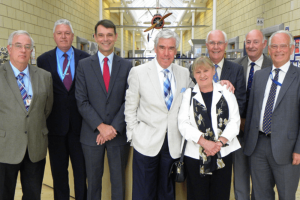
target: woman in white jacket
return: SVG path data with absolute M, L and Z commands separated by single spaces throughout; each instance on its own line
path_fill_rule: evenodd
M 185 153 L 184 161 L 187 173 L 187 194 L 188 200 L 194 200 L 198 199 L 205 200 L 228 200 L 230 197 L 230 190 L 232 170 L 232 160 L 231 153 L 241 147 L 236 137 L 239 132 L 240 122 L 240 118 L 238 106 L 235 96 L 225 88 L 227 87 L 214 82 L 213 79 L 215 72 L 215 67 L 208 57 L 199 57 L 194 62 L 192 68 L 197 84 L 192 88 L 187 89 L 184 94 L 178 117 L 179 129 L 183 137 L 187 142 Z

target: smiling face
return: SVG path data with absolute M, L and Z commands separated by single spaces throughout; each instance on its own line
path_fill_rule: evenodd
M 29 36 L 24 34 L 19 34 L 21 35 L 15 35 L 12 40 L 12 45 L 8 45 L 7 48 L 8 52 L 10 56 L 10 60 L 13 65 L 20 71 L 22 71 L 26 68 L 29 61 L 32 50 L 24 47 L 27 46 L 31 46 L 31 41 Z
M 57 25 L 53 34 L 55 42 L 56 43 L 58 48 L 64 52 L 66 52 L 71 48 L 74 36 L 74 35 L 71 30 L 71 29 L 68 25 L 64 24 L 59 24 L 61 25 Z
M 117 37 L 118 35 L 114 33 L 114 29 L 112 28 L 107 28 L 101 25 L 100 24 L 97 28 L 97 31 L 95 35 L 94 36 L 96 43 L 97 41 L 99 51 L 105 56 L 106 56 L 110 55 L 113 51 L 114 45 L 117 40 Z
M 214 30 L 216 31 L 212 31 L 209 35 L 208 40 L 206 44 L 210 58 L 213 63 L 217 64 L 223 59 L 225 51 L 225 49 L 227 45 L 227 43 L 225 43 L 225 39 L 223 33 L 219 30 Z
M 194 73 L 194 77 L 198 85 L 199 85 L 200 91 L 205 92 L 208 90 L 212 90 L 213 86 L 213 82 L 212 84 L 214 73 L 215 75 L 215 71 L 214 67 L 208 66 L 210 65 L 203 64 L 202 65 L 196 66 L 193 73 Z
M 173 61 L 175 56 L 177 52 L 176 47 L 176 39 L 174 38 L 160 38 L 158 41 L 157 45 L 155 48 L 156 58 L 160 66 L 165 69 L 169 67 Z
M 290 42 L 290 39 L 288 35 L 284 33 L 276 33 L 278 34 L 274 35 L 271 41 L 271 45 L 268 47 L 271 58 L 275 67 L 278 68 L 282 66 L 290 60 L 290 55 L 293 53 L 294 49 L 294 45 L 290 46 L 292 47 L 289 46 Z
M 266 46 L 267 42 L 264 38 L 260 30 L 251 30 L 247 35 L 245 45 L 246 51 L 248 56 L 252 62 L 254 62 L 259 59 L 263 52 L 263 50 Z

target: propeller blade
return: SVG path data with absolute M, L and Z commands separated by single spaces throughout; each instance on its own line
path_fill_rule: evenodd
M 168 17 L 169 16 L 173 14 L 171 13 L 169 13 L 165 15 L 159 20 L 161 21 Z
M 146 32 L 154 28 L 157 24 L 158 23 L 154 23 L 154 24 L 145 30 L 143 31 Z

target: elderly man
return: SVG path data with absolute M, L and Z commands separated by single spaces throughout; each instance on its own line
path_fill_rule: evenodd
M 248 157 L 244 155 L 243 151 L 244 143 L 244 129 L 246 114 L 247 106 L 250 94 L 254 73 L 258 70 L 268 67 L 272 65 L 272 60 L 267 56 L 263 54 L 263 50 L 266 46 L 267 42 L 260 30 L 252 30 L 246 35 L 245 46 L 247 55 L 241 58 L 232 61 L 244 66 L 244 75 L 246 86 L 246 95 L 247 99 L 245 108 L 243 113 L 241 113 L 241 131 L 238 137 L 241 144 L 242 148 L 234 152 L 233 156 L 234 178 L 234 188 L 235 198 L 238 200 L 250 200 L 250 172 L 248 160 Z M 252 200 L 254 199 L 254 195 L 252 193 L 251 198 Z
M 118 200 L 125 199 L 125 173 L 130 145 L 127 141 L 126 132 L 126 126 L 124 113 L 125 99 L 125 92 L 128 87 L 127 80 L 129 72 L 132 67 L 132 63 L 114 54 L 114 45 L 117 40 L 116 26 L 109 20 L 100 20 L 95 26 L 95 31 L 94 38 L 98 45 L 98 53 L 79 62 L 77 74 L 76 91 L 76 97 L 79 111 L 83 117 L 80 142 L 81 141 L 85 159 L 88 182 L 88 200 L 101 200 L 102 180 L 104 165 L 104 160 L 105 150 L 107 153 L 111 184 L 111 200 Z
M 69 179 L 68 171 L 69 161 L 69 156 L 71 159 L 74 177 L 75 193 L 76 199 L 81 200 L 86 199 L 87 193 L 85 165 L 83 153 L 80 142 L 80 134 L 82 118 L 77 108 L 75 96 L 75 75 L 79 60 L 90 56 L 86 53 L 71 46 L 74 36 L 74 32 L 70 22 L 65 19 L 61 19 L 55 22 L 53 30 L 53 36 L 57 47 L 45 53 L 38 57 L 37 62 L 38 67 L 42 68 L 51 73 L 53 80 L 54 102 L 52 112 L 47 120 L 47 124 L 49 131 L 49 153 L 54 189 L 54 200 L 65 200 L 70 198 Z
M 129 87 L 126 93 L 125 114 L 125 120 L 127 124 L 127 133 L 128 141 L 131 141 L 134 148 L 133 159 L 133 200 L 148 199 L 157 199 L 159 200 L 166 199 L 170 200 L 175 199 L 174 186 L 174 182 L 168 178 L 168 173 L 172 163 L 180 156 L 180 147 L 182 138 L 177 127 L 177 117 L 182 98 L 182 94 L 191 82 L 188 70 L 182 67 L 172 63 L 176 54 L 179 43 L 179 38 L 177 34 L 170 30 L 162 30 L 157 35 L 154 42 L 155 48 L 156 58 L 150 62 L 132 69 L 129 75 L 128 81 Z
M 20 173 L 23 195 L 22 200 L 40 200 L 42 183 L 44 172 L 46 155 L 48 143 L 46 120 L 51 111 L 53 101 L 52 80 L 50 73 L 36 67 L 28 64 L 34 43 L 28 32 L 20 30 L 10 34 L 7 47 L 10 57 L 10 61 L 0 66 L 0 162 L 0 200 L 13 200 L 14 196 L 18 172 Z
M 299 126 L 300 118 L 299 114 L 300 104 L 300 68 L 293 66 L 290 62 L 290 56 L 294 50 L 293 36 L 288 31 L 278 31 L 270 36 L 268 49 L 273 62 L 273 66 L 260 70 L 255 73 L 248 105 L 245 128 L 245 143 L 244 152 L 249 158 L 252 181 L 255 199 L 275 200 L 274 186 L 276 185 L 280 199 L 295 199 L 295 195 L 298 185 L 300 173 L 300 145 Z

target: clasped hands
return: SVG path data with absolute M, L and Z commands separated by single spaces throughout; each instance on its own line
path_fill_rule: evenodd
M 208 156 L 213 156 L 221 150 L 221 147 L 224 145 L 220 142 L 216 142 L 208 140 L 207 140 L 202 136 L 201 136 L 198 142 L 198 144 L 202 146 L 204 148 L 204 152 L 208 158 Z M 226 143 L 228 141 L 222 141 Z
M 99 132 L 99 134 L 97 136 L 96 141 L 97 145 L 101 144 L 101 145 L 105 143 L 107 141 L 111 140 L 116 137 L 117 133 L 117 132 L 114 128 L 113 126 L 102 123 L 97 127 L 97 128 Z

